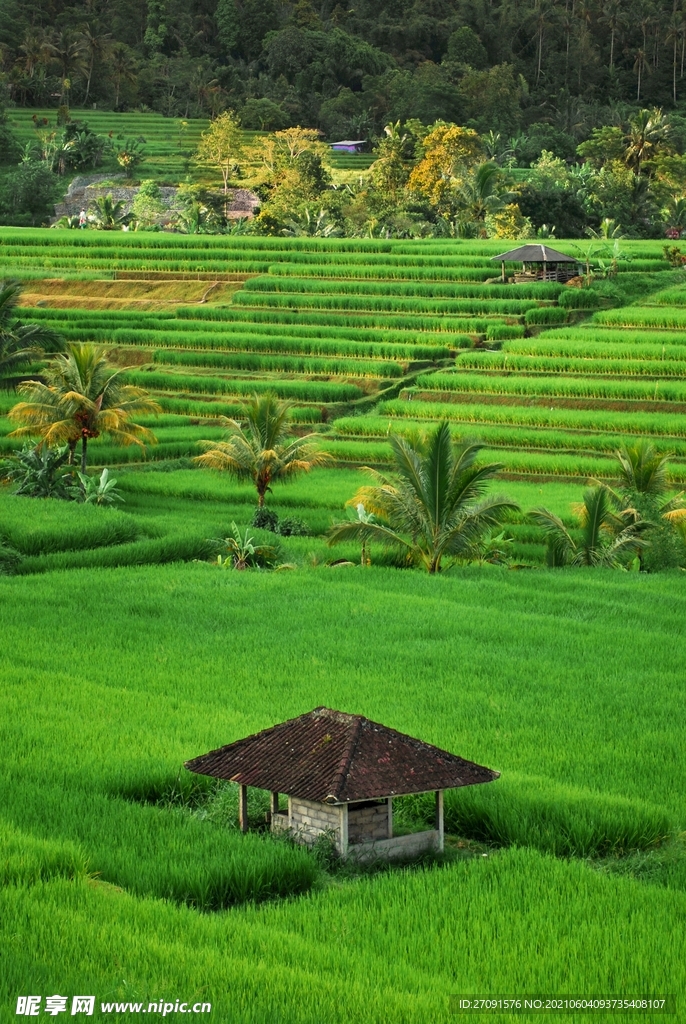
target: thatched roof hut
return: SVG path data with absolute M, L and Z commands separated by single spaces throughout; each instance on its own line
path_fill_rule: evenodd
M 539 243 L 528 243 L 517 248 L 491 258 L 493 261 L 501 261 L 501 277 L 505 281 L 505 262 L 518 262 L 523 264 L 524 273 L 520 275 L 515 275 L 515 281 L 519 276 L 523 279 L 530 280 L 541 280 L 566 281 L 578 274 L 579 260 Z

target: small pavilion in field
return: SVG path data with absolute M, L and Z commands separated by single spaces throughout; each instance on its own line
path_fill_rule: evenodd
M 411 857 L 430 850 L 442 851 L 444 842 L 443 799 L 444 790 L 493 781 L 499 777 L 499 773 L 363 717 L 318 706 L 310 712 L 185 762 L 190 771 L 239 784 L 239 817 L 241 829 L 247 831 L 247 786 L 271 791 L 270 826 L 273 832 L 289 830 L 296 841 L 311 845 L 324 833 L 332 837 L 339 855 L 361 859 Z M 406 835 L 393 835 L 393 797 L 435 792 L 435 828 Z M 287 796 L 287 809 L 280 806 L 280 793 Z
M 505 266 L 506 262 L 516 262 L 522 264 L 522 272 L 514 275 L 515 283 L 529 281 L 550 281 L 565 282 L 578 275 L 580 263 L 576 258 L 568 256 L 543 244 L 535 243 L 530 243 L 493 257 L 491 261 L 501 261 L 501 280 L 506 281 Z

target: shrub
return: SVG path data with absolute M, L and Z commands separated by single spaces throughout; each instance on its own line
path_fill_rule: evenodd
M 16 572 L 21 560 L 21 555 L 14 548 L 4 543 L 0 538 L 0 575 L 12 575 Z
M 255 510 L 250 524 L 252 527 L 269 531 L 274 533 L 278 533 L 278 526 L 279 518 L 277 513 L 270 509 L 258 506 Z
M 20 214 L 30 215 L 32 226 L 36 221 L 50 216 L 58 189 L 57 178 L 43 161 L 31 161 L 21 165 L 6 177 L 0 196 L 0 213 L 14 217 Z
M 283 518 L 279 523 L 277 531 L 282 536 L 310 536 L 310 531 L 309 526 L 300 518 L 293 516 Z

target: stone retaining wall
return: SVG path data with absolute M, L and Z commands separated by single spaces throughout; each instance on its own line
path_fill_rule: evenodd
M 97 175 L 89 177 L 80 176 L 72 180 L 62 202 L 55 204 L 55 219 L 65 216 L 77 216 L 83 208 L 87 210 L 99 199 L 111 195 L 114 202 L 124 202 L 123 213 L 129 213 L 138 190 L 136 186 L 125 185 L 124 175 Z M 231 189 L 229 193 L 230 199 L 228 210 L 228 219 L 252 218 L 260 204 L 259 196 L 247 189 Z M 176 203 L 177 187 L 160 186 L 162 204 L 172 212 L 181 209 Z M 102 186 L 100 182 L 121 180 L 122 184 Z

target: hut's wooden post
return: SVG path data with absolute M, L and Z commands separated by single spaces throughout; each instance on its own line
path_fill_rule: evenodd
M 242 833 L 246 833 L 248 829 L 247 792 L 247 786 L 239 783 L 239 825 Z
M 501 260 L 501 278 L 504 284 L 505 280 L 505 262 Z
M 435 795 L 436 799 L 435 810 L 435 827 L 438 833 L 437 842 L 437 852 L 443 852 L 444 848 L 444 794 L 442 790 L 438 790 Z
M 272 819 L 279 811 L 279 792 L 271 792 L 270 797 L 270 812 Z
M 388 837 L 389 839 L 393 838 L 393 798 L 388 796 Z

